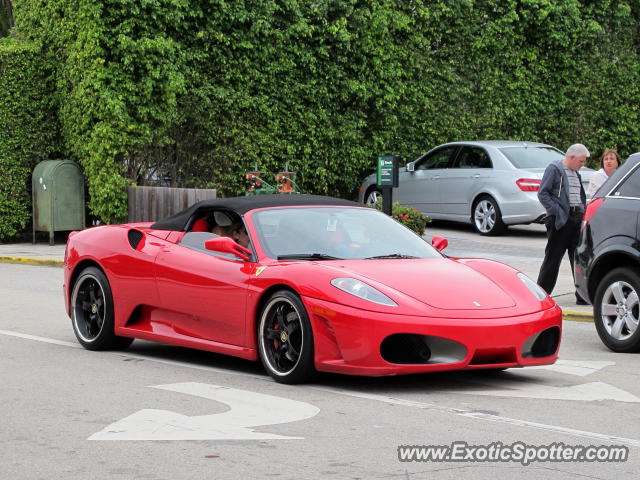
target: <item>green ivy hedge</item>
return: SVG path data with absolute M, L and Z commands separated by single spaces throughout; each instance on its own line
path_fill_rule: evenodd
M 447 140 L 512 139 L 547 142 L 563 149 L 575 142 L 585 143 L 595 155 L 610 146 L 625 156 L 638 150 L 640 91 L 639 31 L 640 5 L 636 0 L 414 0 L 403 2 L 384 0 L 241 0 L 14 0 L 15 35 L 35 46 L 43 69 L 51 73 L 54 84 L 48 99 L 60 121 L 59 142 L 68 157 L 81 163 L 88 178 L 90 211 L 105 221 L 120 221 L 126 214 L 126 185 L 166 178 L 173 186 L 215 188 L 227 195 L 244 192 L 243 173 L 257 167 L 264 172 L 277 172 L 288 162 L 303 190 L 352 198 L 379 153 L 397 153 L 406 161 Z M 14 140 L 29 146 L 29 138 L 18 136 Z
M 37 163 L 55 154 L 58 133 L 47 93 L 47 79 L 50 75 L 43 70 L 38 48 L 30 44 L 24 44 L 8 39 L 0 39 L 0 239 L 11 237 L 26 227 L 31 217 L 31 172 Z

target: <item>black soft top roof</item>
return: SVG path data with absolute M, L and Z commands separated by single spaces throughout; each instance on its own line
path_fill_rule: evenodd
M 149 227 L 153 229 L 182 231 L 187 229 L 191 219 L 214 209 L 227 210 L 242 215 L 251 210 L 262 208 L 286 206 L 303 206 L 322 205 L 360 207 L 364 206 L 356 202 L 325 196 L 298 194 L 274 194 L 270 195 L 257 195 L 214 199 L 201 201 L 172 216 L 154 223 Z

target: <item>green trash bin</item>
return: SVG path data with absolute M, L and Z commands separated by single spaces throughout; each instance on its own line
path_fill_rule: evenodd
M 33 243 L 36 242 L 35 231 L 49 231 L 49 245 L 54 245 L 54 232 L 76 230 L 85 228 L 84 194 L 84 179 L 79 165 L 69 160 L 45 160 L 36 165 L 32 175 L 33 234 Z

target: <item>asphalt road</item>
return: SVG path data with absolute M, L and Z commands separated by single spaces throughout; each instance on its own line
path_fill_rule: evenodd
M 427 235 L 441 235 L 449 240 L 450 246 L 447 251 L 450 255 L 470 257 L 475 256 L 486 257 L 506 262 L 516 262 L 538 264 L 543 260 L 546 241 L 546 231 L 543 225 L 538 224 L 510 226 L 503 235 L 495 237 L 483 236 L 478 234 L 470 224 L 441 221 L 432 221 L 428 226 L 426 231 Z
M 554 366 L 487 373 L 477 372 L 381 378 L 358 378 L 323 374 L 315 384 L 292 386 L 278 385 L 265 374 L 259 364 L 208 353 L 137 341 L 125 352 L 88 352 L 78 346 L 64 309 L 61 292 L 62 269 L 0 263 L 0 404 L 4 408 L 0 428 L 0 479 L 91 479 L 226 479 L 249 478 L 303 479 L 326 478 L 346 479 L 517 478 L 635 478 L 640 464 L 640 356 L 609 353 L 600 342 L 591 323 L 565 322 L 560 361 Z M 534 462 L 524 467 L 520 462 L 400 462 L 397 447 L 408 445 L 447 445 L 460 441 L 475 447 L 500 442 L 507 447 L 519 441 L 535 447 L 561 443 L 567 446 L 627 446 L 629 458 L 624 462 Z M 522 234 L 531 258 L 544 246 L 543 234 Z M 478 237 L 461 227 L 454 236 L 464 239 L 469 233 L 467 252 L 480 249 Z M 511 252 L 508 239 L 502 240 L 499 254 L 526 258 L 522 249 Z

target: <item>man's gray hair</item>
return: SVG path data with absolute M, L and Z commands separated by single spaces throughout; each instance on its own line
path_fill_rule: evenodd
M 577 157 L 584 155 L 584 156 L 589 157 L 590 153 L 586 147 L 582 144 L 575 144 L 570 146 L 566 152 L 565 156 L 568 157 L 570 156 Z

